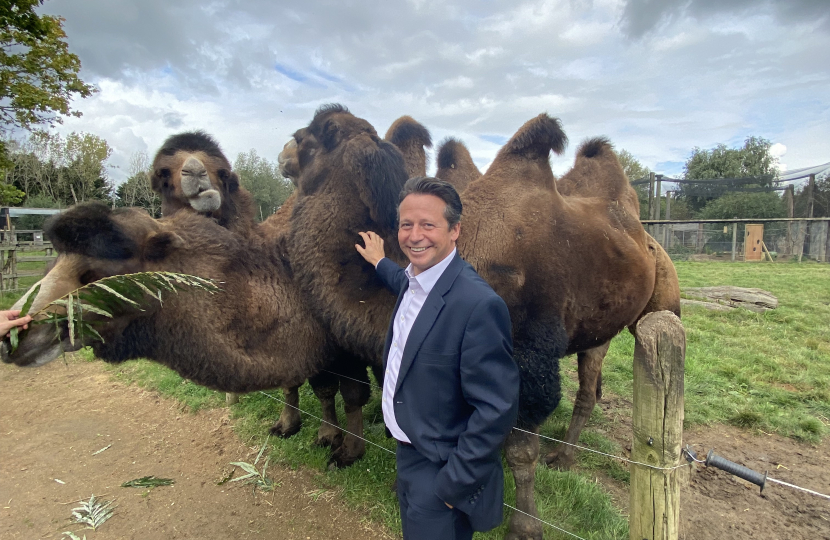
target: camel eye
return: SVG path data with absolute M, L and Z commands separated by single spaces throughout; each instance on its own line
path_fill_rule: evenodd
M 102 277 L 96 272 L 92 270 L 86 270 L 79 278 L 79 280 L 83 286 L 88 285 L 88 284 L 98 280 Z

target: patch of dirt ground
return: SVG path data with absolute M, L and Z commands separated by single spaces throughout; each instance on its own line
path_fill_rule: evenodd
M 269 476 L 279 484 L 274 492 L 253 494 L 251 488 L 232 484 L 216 485 L 232 468 L 230 461 L 255 461 L 257 449 L 246 446 L 234 433 L 226 410 L 211 410 L 193 414 L 182 411 L 178 402 L 160 397 L 157 393 L 114 382 L 100 364 L 69 359 L 67 364 L 59 360 L 40 368 L 23 369 L 5 364 L 0 368 L 0 539 L 60 539 L 64 530 L 92 540 L 165 538 L 170 539 L 366 539 L 395 538 L 380 525 L 369 523 L 364 516 L 345 507 L 336 497 L 320 497 L 312 472 L 269 466 Z M 93 493 L 118 505 L 112 518 L 94 532 L 70 521 L 73 508 Z M 120 487 L 123 482 L 150 475 L 175 480 L 175 485 L 151 489 Z
M 0 539 L 60 539 L 62 531 L 72 530 L 90 540 L 166 538 L 327 539 L 394 538 L 390 532 L 345 507 L 336 497 L 318 497 L 312 472 L 270 467 L 268 475 L 280 484 L 274 492 L 254 495 L 249 487 L 215 484 L 230 470 L 229 461 L 254 461 L 257 449 L 240 442 L 233 431 L 225 409 L 190 414 L 182 411 L 178 402 L 160 397 L 157 393 L 113 381 L 101 364 L 71 360 L 66 364 L 58 360 L 42 368 L 24 369 L 2 364 L 0 372 Z M 681 512 L 681 538 L 685 540 L 830 538 L 830 501 L 768 482 L 763 494 L 756 486 L 717 469 L 696 466 L 682 471 Z M 830 441 L 814 446 L 773 435 L 756 434 L 727 426 L 689 429 L 683 436 L 702 458 L 711 447 L 719 455 L 774 478 L 827 494 L 830 490 Z M 95 533 L 70 523 L 71 509 L 92 494 L 117 501 L 115 515 Z M 631 402 L 609 395 L 600 404 L 605 413 L 604 434 L 629 450 Z M 151 490 L 119 487 L 124 481 L 149 475 L 175 479 L 176 485 Z M 626 485 L 606 479 L 604 483 L 624 511 L 629 503 Z
M 830 540 L 830 500 L 767 481 L 763 492 L 755 485 L 714 467 L 696 465 L 681 471 L 681 513 L 680 538 L 684 540 L 747 539 L 815 539 Z M 709 450 L 714 449 L 716 454 L 772 478 L 825 494 L 830 494 L 830 441 L 826 440 L 819 445 L 806 444 L 776 435 L 749 431 L 729 426 L 717 426 L 691 428 L 684 432 L 684 445 L 690 444 L 700 460 L 704 460 Z M 608 420 L 605 436 L 615 440 L 624 448 L 626 457 L 630 457 L 631 419 L 631 402 L 616 396 L 606 396 L 599 404 Z M 603 483 L 610 487 L 615 501 L 626 510 L 629 504 L 627 486 L 612 481 Z

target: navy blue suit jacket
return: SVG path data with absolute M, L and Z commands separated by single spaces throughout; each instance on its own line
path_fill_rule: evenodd
M 468 515 L 474 530 L 488 530 L 501 523 L 503 514 L 503 474 L 500 449 L 517 418 L 520 374 L 512 357 L 511 321 L 505 303 L 475 271 L 456 254 L 429 294 L 410 332 L 403 353 L 394 399 L 395 420 L 418 451 L 429 460 L 444 465 L 435 479 L 434 492 L 438 497 Z M 408 287 L 408 280 L 403 269 L 385 257 L 377 264 L 378 275 L 390 289 L 399 292 L 394 316 Z M 393 335 L 391 320 L 383 353 L 385 368 Z

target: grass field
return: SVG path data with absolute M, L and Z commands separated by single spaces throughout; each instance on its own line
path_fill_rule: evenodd
M 687 335 L 685 425 L 722 423 L 771 432 L 813 443 L 827 435 L 830 427 L 830 341 L 827 330 L 830 319 L 830 264 L 677 262 L 681 286 L 733 285 L 766 289 L 779 298 L 780 308 L 761 314 L 740 310 L 720 313 L 691 306 L 682 313 Z M 537 500 L 542 518 L 586 539 L 628 538 L 627 518 L 612 504 L 611 496 L 594 477 L 607 476 L 626 484 L 629 471 L 616 460 L 583 452 L 578 454 L 578 472 L 563 472 L 537 468 Z M 396 501 L 390 489 L 394 476 L 394 456 L 382 449 L 368 444 L 366 457 L 347 470 L 326 470 L 328 451 L 313 445 L 319 421 L 305 416 L 302 432 L 287 440 L 271 438 L 272 458 L 294 467 L 304 466 L 316 471 L 320 489 L 338 491 L 352 506 L 399 531 Z M 165 368 L 145 361 L 137 361 L 109 368 L 118 379 L 152 388 L 180 399 L 192 409 L 223 406 L 224 396 L 185 381 Z M 283 405 L 261 393 L 246 394 L 233 409 L 240 435 L 261 444 Z M 613 341 L 603 371 L 604 393 L 631 399 L 634 338 L 625 331 Z M 570 418 L 575 382 L 575 361 L 571 357 L 561 362 L 566 398 L 542 429 L 543 434 L 561 438 Z M 623 453 L 617 444 L 601 435 L 609 421 L 597 407 L 579 443 L 615 455 Z M 395 446 L 385 438 L 377 389 L 365 410 L 367 438 L 388 451 Z M 319 417 L 320 407 L 307 385 L 301 389 L 301 408 Z M 503 538 L 504 527 L 476 538 Z M 513 504 L 512 478 L 507 481 L 506 503 Z M 564 538 L 568 536 L 549 530 L 545 537 Z M 282 400 L 279 390 L 268 393 Z M 5 297 L 2 305 L 10 305 L 10 298 Z

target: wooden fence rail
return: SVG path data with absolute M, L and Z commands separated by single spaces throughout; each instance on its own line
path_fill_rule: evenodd
M 20 290 L 19 278 L 42 276 L 44 272 L 42 268 L 31 270 L 25 269 L 21 270 L 18 265 L 25 263 L 47 263 L 55 259 L 56 255 L 50 242 L 43 241 L 42 231 L 6 229 L 1 231 L 0 246 L 0 291 L 13 291 Z M 43 255 L 26 255 L 26 253 L 43 253 Z

